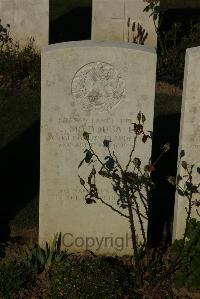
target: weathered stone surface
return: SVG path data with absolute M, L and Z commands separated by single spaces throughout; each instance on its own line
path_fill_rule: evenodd
M 41 173 L 40 196 L 40 214 L 39 237 L 41 244 L 52 239 L 55 232 L 62 232 L 65 236 L 64 241 L 71 251 L 82 252 L 87 248 L 99 254 L 117 254 L 121 255 L 131 253 L 131 244 L 127 219 L 122 217 L 100 203 L 86 205 L 84 198 L 86 194 L 80 183 L 78 175 L 86 179 L 91 169 L 85 163 L 78 171 L 78 165 L 83 158 L 86 142 L 83 138 L 83 131 L 91 132 L 90 139 L 95 151 L 103 160 L 107 152 L 102 140 L 112 139 L 112 147 L 124 167 L 128 161 L 133 142 L 134 135 L 132 122 L 136 121 L 137 113 L 141 110 L 146 116 L 147 120 L 145 126 L 145 130 L 152 130 L 153 121 L 156 63 L 156 55 L 154 50 L 132 44 L 116 42 L 74 42 L 51 45 L 42 52 L 42 99 L 41 122 Z M 97 182 L 100 196 L 117 208 L 116 196 L 109 181 L 99 176 Z M 146 164 L 151 154 L 151 143 L 144 144 L 139 141 L 135 154 Z M 90 247 L 85 245 L 90 236 Z M 121 249 L 120 242 L 124 244 Z M 140 233 L 137 226 L 138 236 Z
M 181 121 L 179 143 L 179 151 L 184 150 L 186 155 L 181 159 L 191 164 L 195 164 L 193 175 L 193 184 L 200 184 L 200 175 L 197 171 L 197 167 L 200 167 L 200 117 L 199 119 L 200 111 L 200 86 L 199 82 L 200 70 L 200 47 L 195 48 L 187 49 L 186 56 L 186 60 L 184 80 L 184 85 L 181 116 Z M 185 199 L 177 193 L 176 198 L 174 216 L 173 239 L 180 239 L 183 235 L 185 229 L 186 215 L 187 217 L 185 208 L 189 209 L 188 208 L 188 200 Z M 184 170 L 180 163 L 178 170 L 178 174 L 183 175 L 187 174 Z M 192 217 L 197 217 L 195 206 L 192 213 Z M 199 194 L 194 194 L 194 199 L 200 199 Z M 187 178 L 183 178 L 183 182 L 185 182 Z M 180 181 L 180 185 L 183 186 L 182 181 Z
M 114 106 L 121 100 L 125 97 L 125 82 L 122 78 L 118 71 L 111 65 L 107 63 L 103 62 L 92 62 L 80 69 L 76 74 L 73 80 L 72 85 L 72 94 L 75 99 L 79 102 L 82 109 L 86 110 L 95 110 L 101 112 L 110 110 Z
M 123 41 L 132 41 L 133 37 L 132 26 L 135 21 L 136 25 L 134 36 L 137 36 L 137 25 L 140 24 L 145 31 L 149 35 L 145 41 L 145 45 L 153 47 L 157 47 L 157 36 L 155 30 L 154 22 L 152 17 L 148 17 L 151 14 L 143 11 L 148 4 L 140 0 L 93 0 L 93 6 L 92 29 L 92 40 L 100 40 Z M 130 17 L 130 29 L 127 24 Z
M 49 25 L 49 0 L 0 0 L 0 17 L 2 21 L 2 25 L 10 24 L 11 28 L 10 29 L 11 36 L 15 41 L 19 41 L 20 47 L 23 47 L 27 42 L 29 38 L 33 37 L 35 40 L 35 45 L 39 48 L 48 45 Z

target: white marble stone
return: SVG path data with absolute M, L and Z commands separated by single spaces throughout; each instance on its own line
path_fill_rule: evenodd
M 65 234 L 65 244 L 70 245 L 69 250 L 76 252 L 82 252 L 86 249 L 85 242 L 91 236 L 89 249 L 98 254 L 117 254 L 122 255 L 131 253 L 131 245 L 129 238 L 129 226 L 126 218 L 122 217 L 100 203 L 86 205 L 84 198 L 86 194 L 80 183 L 78 175 L 86 179 L 89 174 L 90 168 L 85 164 L 78 171 L 78 166 L 83 157 L 86 143 L 82 136 L 84 131 L 90 132 L 91 143 L 96 151 L 103 159 L 107 153 L 102 140 L 111 138 L 113 148 L 122 164 L 127 163 L 134 137 L 132 122 L 136 120 L 138 111 L 143 111 L 147 119 L 145 126 L 146 130 L 152 130 L 153 122 L 156 64 L 156 55 L 154 50 L 146 47 L 133 44 L 114 42 L 100 42 L 84 41 L 64 43 L 49 46 L 42 53 L 42 92 L 41 115 L 41 163 L 39 239 L 41 246 L 46 241 L 51 241 L 56 231 Z M 96 180 L 100 196 L 116 207 L 116 196 L 109 181 L 99 176 Z M 151 154 L 151 142 L 144 144 L 140 141 L 136 149 L 136 154 L 146 164 Z M 113 246 L 104 243 L 107 236 L 107 242 L 110 236 L 113 241 Z M 119 250 L 119 243 L 123 241 L 125 242 L 123 250 Z M 103 243 L 98 250 L 97 240 Z M 137 226 L 138 236 L 140 238 L 140 232 Z
M 180 129 L 179 144 L 179 151 L 184 150 L 186 155 L 181 159 L 191 164 L 195 164 L 193 178 L 193 184 L 200 184 L 200 174 L 197 173 L 197 167 L 200 167 L 200 85 L 199 81 L 200 73 L 200 47 L 193 48 L 187 49 L 185 66 L 184 83 L 182 104 L 181 119 Z M 181 196 L 177 192 L 176 197 L 174 214 L 173 239 L 180 239 L 183 235 L 185 228 L 186 216 L 186 212 L 185 208 L 188 208 L 188 201 Z M 183 167 L 180 165 L 178 165 L 178 173 L 182 176 L 186 174 Z M 197 216 L 196 209 L 194 208 L 192 213 L 192 217 L 196 218 Z M 194 194 L 194 199 L 200 199 L 199 194 Z M 179 185 L 182 185 L 181 181 Z
M 11 36 L 14 41 L 19 41 L 20 48 L 27 44 L 28 39 L 32 37 L 35 39 L 35 44 L 39 49 L 44 46 L 48 46 L 49 34 L 49 0 L 0 0 L 0 18 L 2 22 L 2 25 L 10 24 L 10 30 Z
M 157 45 L 157 37 L 153 20 L 150 16 L 150 12 L 145 12 L 143 11 L 147 4 L 141 0 L 93 0 L 92 27 L 92 40 L 100 40 L 123 41 L 132 41 L 133 37 L 133 34 L 131 29 L 134 22 L 141 25 L 145 30 L 145 34 L 147 31 L 148 36 L 144 44 L 155 48 Z M 128 30 L 127 22 L 130 17 L 130 27 Z M 138 33 L 136 29 L 134 36 Z

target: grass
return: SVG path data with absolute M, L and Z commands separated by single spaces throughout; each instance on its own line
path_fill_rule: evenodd
M 27 229 L 36 228 L 38 227 L 39 217 L 39 199 L 37 196 L 36 198 L 32 200 L 28 203 L 24 209 L 20 210 L 16 216 L 10 221 L 11 226 L 15 226 L 15 229 L 19 230 L 23 230 L 25 228 Z
M 135 275 L 132 268 L 130 259 L 122 259 L 111 257 L 94 257 L 93 255 L 79 256 L 74 255 L 70 256 L 66 254 L 61 262 L 52 261 L 49 272 L 41 272 L 36 266 L 35 259 L 29 258 L 28 260 L 25 251 L 21 248 L 13 259 L 1 265 L 0 270 L 0 298 L 68 298 L 68 299 L 83 298 L 93 299 L 116 298 L 132 299 L 137 298 L 154 298 L 156 297 L 146 296 L 142 297 L 137 295 L 134 289 Z M 166 282 L 168 297 L 165 291 L 166 296 L 162 298 L 175 298 L 169 295 L 170 288 L 173 287 L 173 291 L 176 292 L 177 298 L 199 298 L 199 285 L 197 282 L 199 279 L 199 269 L 190 266 L 190 258 L 198 263 L 199 245 L 193 245 L 193 252 L 192 256 L 188 258 L 188 269 L 183 268 L 185 277 L 179 277 L 179 284 L 184 287 L 187 280 L 188 274 L 197 280 L 192 282 L 192 288 L 189 293 L 187 289 L 179 289 L 176 283 L 174 285 L 174 276 L 169 287 Z M 180 243 L 178 247 L 172 250 L 179 250 Z M 178 270 L 177 275 L 183 274 Z
M 181 109 L 182 97 L 180 96 L 173 96 L 165 94 L 159 93 L 157 93 L 155 99 L 155 107 L 154 116 L 155 118 L 162 115 L 166 115 L 179 114 L 181 113 Z
M 18 238 L 26 244 L 31 240 L 34 242 L 38 242 L 39 226 L 39 196 L 37 196 L 28 203 L 24 208 L 20 210 L 10 222 L 9 225 L 11 233 L 10 232 L 11 237 Z
M 99 258 L 91 258 L 77 259 L 75 258 L 69 259 L 64 263 L 57 265 L 53 274 L 53 278 L 51 282 L 52 287 L 51 292 L 52 298 L 66 298 L 72 299 L 77 298 L 125 298 L 126 295 L 129 298 L 135 298 L 127 294 L 133 294 L 133 289 L 131 289 L 132 285 L 133 285 L 134 277 L 131 277 L 131 272 L 129 268 L 122 264 L 116 259 L 112 258 Z M 63 295 L 59 297 L 59 293 Z
M 17 90 L 7 89 L 0 89 L 0 149 L 7 144 L 24 131 L 32 125 L 35 121 L 39 119 L 40 115 L 40 91 L 28 89 L 21 89 Z
M 0 271 L 0 298 L 66 298 L 70 299 L 81 298 L 97 298 L 101 299 L 108 298 L 125 298 L 129 299 L 134 298 L 133 293 L 133 286 L 134 278 L 130 267 L 123 264 L 118 259 L 110 258 L 98 258 L 88 257 L 82 258 L 73 256 L 75 257 L 65 257 L 65 260 L 60 263 L 54 263 L 49 276 L 43 273 L 38 275 L 35 270 L 34 266 L 31 264 L 23 263 L 23 258 L 20 264 L 15 260 L 1 266 Z

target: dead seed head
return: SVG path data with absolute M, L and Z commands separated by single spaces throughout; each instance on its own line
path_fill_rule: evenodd
M 171 148 L 170 143 L 165 143 L 167 144 L 164 144 L 163 148 L 162 148 L 164 152 L 168 152 Z
M 89 133 L 88 132 L 84 132 L 83 134 L 83 138 L 88 141 L 89 141 Z
M 171 185 L 175 186 L 176 185 L 176 181 L 175 177 L 171 176 L 169 176 L 168 175 L 167 180 Z
M 181 165 L 186 171 L 188 164 L 187 166 L 187 162 L 186 161 L 182 161 L 181 164 Z

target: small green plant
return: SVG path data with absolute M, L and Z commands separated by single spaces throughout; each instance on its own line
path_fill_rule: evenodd
M 178 270 L 183 259 L 183 254 L 184 250 L 180 251 L 178 255 L 173 257 L 173 261 L 170 260 L 170 252 L 164 248 L 149 248 L 145 230 L 145 226 L 144 222 L 147 222 L 149 217 L 150 193 L 151 188 L 156 188 L 151 178 L 151 172 L 155 170 L 157 164 L 165 153 L 171 149 L 169 144 L 164 145 L 160 154 L 154 163 L 149 162 L 149 165 L 142 165 L 142 161 L 138 157 L 134 157 L 134 154 L 138 140 L 141 139 L 145 144 L 150 137 L 145 131 L 144 126 L 146 119 L 143 113 L 139 112 L 137 116 L 137 122 L 132 124 L 134 133 L 132 149 L 124 167 L 112 149 L 111 140 L 104 140 L 103 144 L 108 153 L 104 159 L 100 158 L 93 149 L 92 143 L 90 141 L 90 135 L 87 131 L 82 134 L 87 143 L 87 148 L 84 152 L 86 157 L 80 162 L 79 167 L 86 163 L 93 166 L 86 181 L 80 176 L 80 182 L 86 192 L 85 198 L 86 204 L 94 204 L 98 201 L 123 217 L 129 224 L 132 239 L 133 259 L 134 283 L 138 296 L 150 294 L 153 296 L 158 293 L 163 296 L 167 296 L 171 294 L 171 282 L 173 274 Z M 188 204 L 185 232 L 182 243 L 185 250 L 185 243 L 189 228 L 189 220 L 190 222 L 194 195 L 199 192 L 200 185 L 194 185 L 192 176 L 193 166 L 190 165 L 183 161 L 182 166 L 187 173 L 182 179 L 186 180 L 184 188 L 179 185 L 180 177 L 177 177 L 177 183 L 175 178 L 171 177 L 166 178 L 182 195 L 188 199 Z M 97 175 L 111 181 L 116 197 L 118 208 L 112 205 L 100 196 L 97 184 L 98 180 L 96 179 Z M 138 241 L 136 227 L 136 221 L 139 223 L 142 240 Z M 185 156 L 183 150 L 180 157 Z M 197 201 L 196 206 L 200 203 Z
M 200 32 L 200 27 L 199 23 L 194 25 L 191 21 L 189 33 L 184 33 L 181 24 L 175 23 L 172 25 L 171 29 L 165 32 L 160 32 L 158 36 L 158 67 L 157 69 L 158 79 L 181 86 L 183 81 L 185 61 L 185 54 L 187 48 L 199 46 Z
M 35 47 L 34 42 L 34 38 L 30 38 L 27 43 L 24 47 L 20 49 L 19 42 L 14 42 L 12 38 L 10 38 L 10 25 L 3 26 L 0 21 L 0 87 L 16 88 L 27 87 L 34 89 L 40 88 L 40 70 L 41 66 L 40 55 Z
M 199 261 L 200 247 L 200 222 L 195 219 L 191 218 L 192 210 L 196 210 L 196 217 L 200 216 L 199 212 L 200 202 L 197 198 L 200 193 L 200 184 L 193 184 L 194 171 L 195 172 L 200 175 L 200 168 L 195 166 L 194 164 L 189 164 L 181 159 L 186 155 L 183 149 L 180 153 L 180 159 L 179 163 L 184 171 L 183 175 L 178 175 L 176 181 L 174 177 L 169 177 L 168 180 L 171 184 L 175 186 L 178 193 L 181 197 L 187 198 L 187 207 L 185 207 L 186 213 L 185 229 L 182 240 L 176 240 L 172 245 L 171 251 L 172 259 L 172 264 L 171 268 L 177 269 L 174 272 L 174 280 L 177 287 L 185 286 L 191 290 L 198 289 L 199 287 L 199 283 L 200 265 Z
M 133 137 L 133 146 L 125 167 L 122 166 L 115 153 L 111 148 L 111 140 L 104 140 L 102 145 L 107 149 L 108 153 L 104 160 L 99 157 L 94 151 L 91 144 L 88 132 L 84 132 L 83 137 L 87 141 L 88 147 L 85 152 L 86 154 L 85 158 L 80 162 L 79 168 L 85 162 L 93 165 L 86 184 L 84 179 L 80 177 L 80 182 L 86 191 L 85 199 L 87 204 L 92 204 L 98 201 L 107 206 L 123 217 L 129 222 L 132 239 L 132 244 L 134 261 L 133 261 L 135 272 L 135 282 L 136 288 L 140 288 L 145 274 L 149 265 L 142 265 L 141 260 L 141 256 L 146 256 L 150 254 L 148 250 L 144 221 L 148 221 L 149 211 L 149 196 L 150 190 L 154 185 L 151 179 L 150 175 L 161 158 L 170 148 L 170 144 L 165 144 L 159 157 L 154 163 L 150 163 L 146 166 L 142 165 L 142 161 L 137 157 L 134 157 L 137 142 L 140 137 L 145 144 L 150 137 L 144 130 L 144 124 L 146 119 L 143 113 L 139 112 L 137 116 L 137 123 L 133 123 L 133 132 L 135 133 L 135 137 Z M 116 192 L 117 203 L 120 209 L 117 209 L 101 198 L 96 185 L 96 176 L 97 174 L 107 179 L 111 180 L 115 194 Z M 142 242 L 138 241 L 136 229 L 136 221 L 139 222 L 142 238 Z M 142 214 L 140 204 L 145 212 Z M 123 210 L 128 210 L 128 214 L 124 213 Z M 99 164 L 100 168 L 101 169 L 97 170 L 97 165 Z
M 1 18 L 0 21 L 0 52 L 4 51 L 2 50 L 7 50 L 8 48 L 12 46 L 12 37 L 11 39 L 9 32 L 10 34 L 9 30 L 10 28 L 10 24 L 8 24 L 5 26 L 4 27 L 1 23 Z
M 200 222 L 195 219 L 190 219 L 188 223 L 188 227 L 186 235 L 185 247 L 183 244 L 184 240 L 176 240 L 173 244 L 171 249 L 171 253 L 173 257 L 179 256 L 182 251 L 181 261 L 177 270 L 174 276 L 174 283 L 177 288 L 183 287 L 187 287 L 190 291 L 199 290 L 200 288 L 200 258 L 199 260 L 200 254 Z
M 49 272 L 50 269 L 54 261 L 55 262 L 59 262 L 64 259 L 65 255 L 66 257 L 66 252 L 62 252 L 61 249 L 61 233 L 59 234 L 57 233 L 54 238 L 52 243 L 50 246 L 46 241 L 46 245 L 44 249 L 39 246 L 41 245 L 37 244 L 37 243 L 33 245 L 31 241 L 25 253 L 25 258 L 22 259 L 27 267 L 33 267 L 39 272 L 46 271 L 44 272 Z M 21 253 L 22 257 L 24 255 L 24 251 L 22 249 Z

